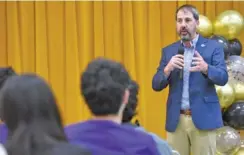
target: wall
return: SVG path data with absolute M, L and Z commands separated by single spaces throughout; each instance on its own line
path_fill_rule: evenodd
M 210 19 L 214 19 L 217 14 L 228 9 L 235 9 L 244 14 L 244 2 L 217 2 L 209 1 L 205 2 L 201 1 L 189 2 L 184 1 L 174 2 L 68 2 L 0 2 L 0 66 L 12 65 L 17 72 L 35 72 L 39 74 L 49 81 L 55 91 L 65 123 L 68 124 L 87 119 L 90 115 L 80 95 L 79 86 L 79 78 L 80 74 L 89 61 L 98 56 L 105 56 L 121 62 L 125 64 L 133 78 L 137 80 L 140 85 L 139 108 L 139 118 L 142 124 L 149 130 L 155 132 L 165 138 L 164 122 L 165 124 L 165 105 L 167 97 L 168 89 L 158 93 L 152 91 L 151 86 L 152 77 L 155 72 L 158 65 L 161 54 L 161 48 L 173 42 L 178 38 L 175 31 L 175 11 L 178 6 L 187 3 L 193 4 L 199 9 L 200 13 L 207 15 Z M 243 33 L 240 37 L 242 43 L 244 40 Z

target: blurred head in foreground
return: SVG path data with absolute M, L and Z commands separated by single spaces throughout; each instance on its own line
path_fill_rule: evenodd
M 65 135 L 64 135 L 62 123 L 60 115 L 53 92 L 47 83 L 43 79 L 36 75 L 32 74 L 25 74 L 17 76 L 13 76 L 7 79 L 1 90 L 0 95 L 0 111 L 1 117 L 7 126 L 9 131 L 9 137 L 6 146 L 8 153 L 12 155 L 23 154 L 27 155 L 36 154 L 33 152 L 37 151 L 48 144 L 50 146 L 55 143 L 59 141 L 66 141 Z
M 121 123 L 123 112 L 125 108 L 128 101 L 129 96 L 129 92 L 128 88 L 130 81 L 130 77 L 127 71 L 124 66 L 120 63 L 115 61 L 104 58 L 97 58 L 90 62 L 85 70 L 81 76 L 81 92 L 85 100 L 87 105 L 92 113 L 95 119 L 105 119 L 112 120 L 118 123 Z

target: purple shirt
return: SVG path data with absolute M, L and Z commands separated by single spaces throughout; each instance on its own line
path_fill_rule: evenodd
M 90 120 L 85 122 L 74 124 L 66 127 L 65 130 L 67 136 L 70 143 L 77 144 L 88 149 L 95 155 L 159 155 L 155 142 L 151 136 L 143 132 L 135 130 L 134 128 L 118 124 L 111 121 L 101 120 Z
M 5 124 L 0 124 L 0 143 L 3 144 L 5 143 L 7 138 L 8 132 L 7 128 Z

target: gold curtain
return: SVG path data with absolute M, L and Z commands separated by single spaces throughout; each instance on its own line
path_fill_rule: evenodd
M 244 2 L 219 2 L 209 1 L 205 2 L 201 1 L 149 2 L 104 2 L 100 1 L 92 2 L 66 2 L 0 2 L 0 65 L 5 66 L 10 65 L 18 72 L 35 72 L 41 75 L 50 83 L 54 90 L 64 119 L 65 124 L 74 123 L 78 121 L 88 119 L 90 115 L 80 94 L 79 85 L 79 78 L 80 74 L 89 61 L 98 56 L 104 56 L 122 62 L 127 68 L 134 79 L 140 84 L 139 107 L 139 113 L 138 117 L 142 125 L 147 129 L 165 137 L 164 122 L 165 124 L 165 106 L 167 98 L 168 90 L 158 93 L 152 91 L 151 84 L 152 77 L 155 72 L 159 62 L 161 54 L 161 48 L 173 42 L 178 38 L 175 31 L 175 11 L 178 6 L 186 3 L 190 3 L 196 6 L 202 14 L 207 15 L 212 21 L 218 13 L 228 9 L 234 9 L 240 12 L 244 15 Z M 244 42 L 244 36 L 242 33 L 239 37 Z

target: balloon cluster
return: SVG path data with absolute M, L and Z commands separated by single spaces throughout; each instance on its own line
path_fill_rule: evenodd
M 236 130 L 243 130 L 244 128 L 244 60 L 241 56 L 237 56 L 233 55 L 235 56 L 230 56 L 226 61 L 229 78 L 229 79 L 228 83 L 224 86 L 216 86 L 216 92 L 217 92 L 220 103 L 223 110 L 223 120 L 225 124 L 225 126 L 217 135 L 217 149 L 220 155 L 228 154 L 233 155 L 239 155 L 243 154 L 244 148 L 244 146 L 241 146 L 240 141 L 240 135 L 237 134 Z M 229 149 L 226 150 L 226 149 L 228 145 Z
M 223 44 L 224 48 L 225 59 L 232 55 L 239 55 L 240 57 L 242 50 L 242 45 L 239 39 L 237 39 L 238 36 L 243 29 L 244 25 L 244 19 L 242 15 L 238 12 L 234 10 L 227 10 L 218 15 L 214 22 L 212 23 L 209 19 L 209 18 L 203 15 L 199 15 L 199 25 L 197 29 L 199 33 L 203 36 L 217 41 L 222 44 Z
M 236 129 L 240 130 L 244 129 L 244 58 L 240 56 L 231 56 L 226 60 L 228 75 L 229 75 L 229 79 L 228 83 L 224 86 L 216 86 L 216 92 L 217 92 L 220 103 L 223 110 L 223 119 L 226 125 L 230 126 Z
M 215 40 L 223 45 L 224 49 L 224 53 L 228 71 L 229 79 L 228 83 L 224 86 L 215 86 L 216 90 L 220 103 L 223 113 L 223 119 L 225 126 L 217 131 L 216 141 L 217 149 L 216 154 L 223 155 L 244 155 L 244 144 L 241 146 L 241 140 L 240 135 L 237 130 L 244 130 L 244 58 L 241 57 L 242 49 L 242 45 L 239 39 L 237 39 L 238 35 L 240 34 L 244 27 L 244 19 L 242 15 L 238 12 L 234 10 L 228 10 L 219 14 L 213 23 L 204 15 L 200 15 L 199 20 L 198 32 L 205 37 L 210 39 Z

